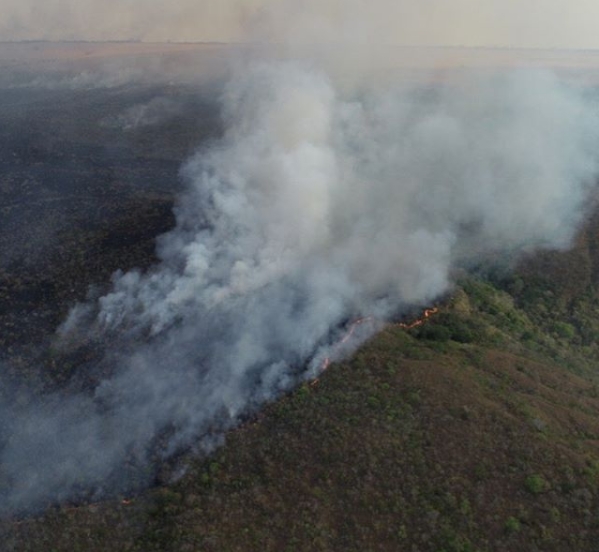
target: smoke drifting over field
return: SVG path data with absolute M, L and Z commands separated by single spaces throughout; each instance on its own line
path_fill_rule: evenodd
M 2 512 L 37 508 L 49 501 L 131 486 L 130 473 L 139 474 L 157 454 L 165 458 L 182 449 L 210 450 L 241 416 L 319 372 L 350 319 L 371 315 L 381 321 L 411 306 L 426 304 L 450 288 L 452 269 L 478 259 L 480 254 L 511 254 L 537 247 L 566 247 L 575 234 L 597 174 L 599 123 L 596 107 L 584 94 L 547 73 L 527 72 L 478 77 L 472 75 L 448 84 L 409 86 L 388 78 L 344 88 L 312 61 L 254 63 L 233 76 L 222 97 L 222 108 L 227 130 L 221 141 L 201 150 L 181 169 L 189 189 L 177 200 L 175 229 L 158 239 L 159 264 L 148 272 L 115 273 L 111 291 L 97 300 L 75 307 L 60 330 L 62 340 L 86 333 L 119 344 L 106 354 L 119 367 L 89 395 L 51 395 L 32 406 L 0 405 L 4 427 L 0 460 Z M 363 327 L 351 344 L 355 348 L 368 330 Z

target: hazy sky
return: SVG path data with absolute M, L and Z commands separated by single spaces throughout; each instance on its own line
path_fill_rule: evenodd
M 517 0 L 167 0 L 0 0 L 0 40 L 45 39 L 79 39 L 94 40 L 139 39 L 149 41 L 235 41 L 253 38 L 284 40 L 305 40 L 322 39 L 332 34 L 344 39 L 371 40 L 375 37 L 382 42 L 404 44 L 505 46 L 555 48 L 599 48 L 599 34 L 595 31 L 599 18 L 599 3 L 593 0 L 529 0 L 525 3 Z

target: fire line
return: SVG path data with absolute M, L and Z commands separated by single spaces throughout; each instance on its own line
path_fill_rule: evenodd
M 407 330 L 421 326 L 440 311 L 437 307 L 424 309 L 422 316 L 409 323 L 403 323 L 401 322 L 393 325 L 401 328 Z M 349 329 L 340 341 L 334 345 L 333 350 L 339 348 L 351 338 L 357 328 L 364 323 L 373 321 L 375 319 L 371 316 L 358 319 L 352 323 Z M 330 365 L 332 361 L 330 356 L 326 356 L 321 367 L 321 372 L 325 371 Z M 312 386 L 318 385 L 319 378 L 315 378 L 311 383 Z
M 425 309 L 422 316 L 414 321 L 410 323 L 398 323 L 397 326 L 403 329 L 412 329 L 418 327 L 422 325 L 432 316 L 438 313 L 439 309 L 435 307 L 431 308 Z

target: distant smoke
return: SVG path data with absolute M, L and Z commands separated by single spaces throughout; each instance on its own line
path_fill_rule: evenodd
M 165 458 L 185 447 L 207 450 L 219 443 L 223 430 L 237 423 L 242 416 L 311 375 L 316 375 L 349 320 L 369 314 L 382 321 L 410 306 L 426 304 L 450 287 L 452 270 L 485 255 L 515 253 L 538 247 L 566 247 L 576 232 L 597 173 L 599 121 L 595 103 L 548 73 L 512 73 L 431 86 L 365 84 L 342 92 L 327 74 L 309 62 L 256 63 L 233 78 L 222 97 L 227 130 L 222 140 L 194 156 L 182 169 L 189 189 L 177 202 L 177 227 L 157 241 L 160 263 L 148 272 L 115 273 L 111 292 L 94 302 L 75 307 L 60 331 L 64 340 L 82 331 L 119 344 L 107 353 L 117 366 L 113 375 L 99 384 L 92 396 L 54 395 L 25 407 L 5 404 L 3 447 L 0 458 L 1 511 L 35 508 L 51 500 L 82 496 L 119 486 L 126 489 L 156 455 Z M 354 348 L 367 335 L 367 327 L 351 342 Z
M 234 39 L 239 36 L 244 19 L 264 2 L 260 0 L 221 0 L 217 2 L 198 2 L 194 0 L 174 0 L 167 5 L 161 0 L 51 0 L 41 3 L 30 0 L 0 0 L 2 15 L 0 22 L 0 40 L 140 40 L 155 41 L 178 40 L 200 40 L 209 41 Z
M 307 42 L 333 40 L 372 43 L 372 37 L 385 44 L 452 45 L 551 48 L 580 48 L 590 49 L 598 47 L 595 21 L 599 15 L 599 8 L 596 3 L 588 1 L 549 0 L 528 3 L 525 10 L 519 0 L 360 0 L 172 0 L 167 3 L 161 0 L 5 0 L 0 0 L 0 40 L 100 40 L 189 41 L 236 41 L 248 39 L 247 26 L 257 29 L 256 38 Z
M 161 124 L 177 116 L 182 115 L 182 110 L 183 106 L 178 104 L 173 100 L 166 97 L 156 97 L 146 102 L 134 105 L 118 115 L 105 119 L 101 124 L 110 128 L 116 128 L 126 131 L 133 131 L 142 128 Z

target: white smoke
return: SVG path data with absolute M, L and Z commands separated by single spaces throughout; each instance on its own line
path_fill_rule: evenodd
M 595 103 L 582 92 L 541 71 L 468 78 L 434 86 L 369 83 L 347 91 L 310 62 L 255 63 L 232 79 L 222 98 L 227 131 L 221 142 L 197 153 L 182 169 L 189 188 L 176 204 L 177 227 L 158 240 L 159 265 L 148 272 L 115 273 L 111 291 L 96 302 L 76 307 L 60 331 L 65 338 L 82 329 L 117 343 L 107 356 L 119 365 L 112 376 L 101 383 L 92 396 L 54 396 L 7 417 L 0 469 L 5 484 L 4 510 L 21 509 L 118 485 L 127 486 L 125 465 L 145 467 L 157 450 L 166 457 L 185 447 L 211 449 L 225 430 L 255 408 L 320 370 L 323 358 L 335 351 L 344 323 L 368 315 L 382 321 L 408 307 L 429 302 L 450 288 L 452 270 L 485 255 L 515 253 L 537 247 L 567 247 L 580 224 L 598 170 L 599 122 Z M 353 348 L 369 333 L 365 330 L 352 341 Z
M 143 128 L 161 124 L 175 117 L 182 115 L 182 106 L 167 97 L 156 97 L 146 102 L 137 104 L 128 108 L 118 115 L 107 118 L 101 122 L 101 125 L 111 128 L 117 128 L 126 132 L 133 131 Z
M 597 112 L 585 105 L 583 97 L 546 73 L 500 75 L 488 80 L 426 90 L 397 87 L 386 90 L 366 90 L 353 99 L 339 98 L 327 76 L 295 63 L 259 65 L 231 82 L 226 92 L 224 110 L 228 131 L 221 144 L 190 159 L 183 171 L 191 187 L 177 207 L 178 228 L 160 239 L 158 252 L 163 263 L 148 275 L 133 273 L 115 276 L 113 292 L 100 299 L 99 326 L 105 328 L 147 326 L 153 335 L 172 325 L 188 312 L 196 316 L 290 278 L 294 285 L 309 283 L 309 294 L 317 303 L 335 301 L 341 320 L 349 315 L 371 314 L 383 307 L 382 317 L 406 304 L 423 304 L 446 290 L 453 260 L 467 261 L 472 252 L 491 251 L 498 253 L 541 246 L 566 247 L 574 235 L 597 168 Z

